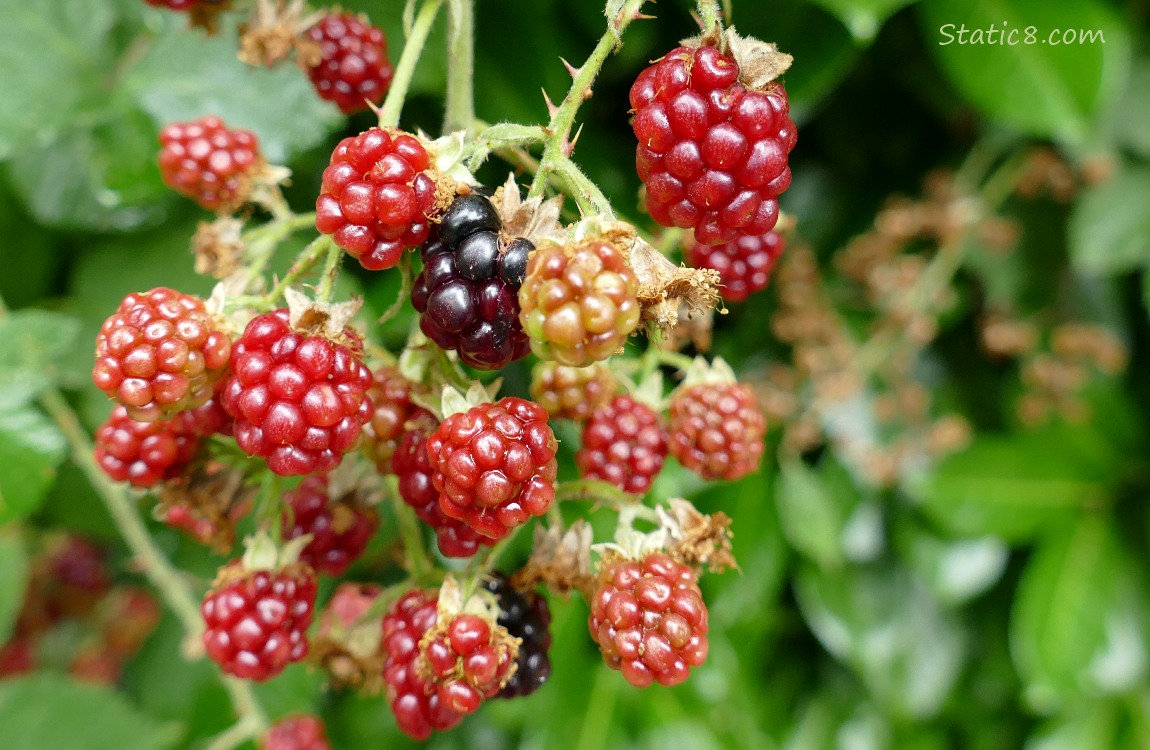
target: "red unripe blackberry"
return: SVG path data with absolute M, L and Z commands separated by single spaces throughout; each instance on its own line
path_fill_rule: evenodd
M 362 362 L 362 342 L 352 328 L 345 328 L 339 341 L 292 329 L 287 308 L 253 317 L 233 349 L 231 361 L 232 375 L 220 396 L 224 407 L 235 419 L 235 440 L 246 453 L 264 458 L 273 472 L 284 477 L 330 471 L 340 463 L 344 454 L 356 446 L 364 424 L 371 418 L 372 404 L 366 393 L 372 382 L 371 372 Z
M 480 615 L 460 611 L 447 622 L 439 622 L 420 640 L 420 652 L 415 668 L 435 690 L 441 705 L 462 714 L 470 714 L 477 710 L 484 699 L 495 697 L 510 679 L 517 667 L 518 641 L 503 627 L 492 623 Z
M 540 248 L 530 257 L 524 282 L 519 292 L 520 321 L 529 338 L 532 351 L 542 359 L 550 359 L 569 366 L 582 367 L 607 358 L 619 352 L 639 323 L 640 308 L 637 298 L 638 280 L 625 255 L 605 240 L 591 240 L 576 246 L 548 245 Z
M 122 672 L 122 660 L 116 655 L 104 649 L 98 644 L 83 648 L 73 657 L 68 666 L 68 673 L 71 678 L 79 682 L 95 685 L 114 686 L 120 679 Z
M 245 571 L 238 559 L 222 569 L 215 585 L 205 596 L 201 609 L 205 624 L 203 640 L 207 653 L 226 673 L 245 679 L 264 681 L 281 673 L 288 664 L 302 660 L 308 652 L 307 630 L 312 620 L 317 591 L 314 574 L 304 565 L 294 564 L 277 571 L 261 570 Z
M 411 428 L 414 422 L 433 423 L 434 419 L 430 412 L 414 403 L 411 397 L 413 384 L 401 375 L 396 367 L 383 367 L 376 370 L 373 385 L 369 392 L 374 408 L 371 418 L 365 429 L 367 447 L 379 474 L 393 474 L 392 459 L 404 434 Z
M 132 418 L 142 421 L 155 421 L 203 405 L 212 397 L 215 384 L 226 371 L 231 349 L 231 340 L 207 311 L 201 298 L 160 287 L 144 293 L 130 294 L 123 299 L 116 313 L 106 319 L 97 335 L 93 382 L 112 399 L 125 406 Z
M 532 694 L 546 682 L 551 673 L 549 651 L 552 641 L 549 629 L 551 616 L 546 597 L 534 593 L 524 594 L 515 589 L 503 573 L 496 571 L 482 581 L 485 588 L 495 595 L 500 611 L 497 623 L 506 628 L 509 634 L 521 640 L 516 661 L 517 669 L 496 697 L 503 698 L 523 697 Z
M 437 622 L 437 591 L 414 590 L 407 593 L 393 605 L 383 620 L 383 649 L 385 653 L 384 672 L 388 701 L 401 731 L 419 741 L 427 740 L 432 731 L 450 729 L 459 723 L 463 715 L 448 708 L 440 699 L 436 691 L 419 673 L 416 667 L 421 639 Z
M 428 440 L 427 447 L 433 471 L 433 485 L 439 493 L 439 506 L 445 515 L 463 521 L 480 534 L 498 540 L 531 517 L 545 514 L 554 502 L 557 442 L 549 425 L 546 411 L 537 404 L 514 397 L 506 397 L 496 403 L 481 404 L 446 418 Z
M 322 719 L 313 715 L 295 715 L 279 720 L 264 733 L 259 742 L 259 750 L 331 750 L 331 746 L 327 739 L 325 728 Z
M 747 386 L 736 384 L 701 384 L 677 389 L 672 396 L 669 407 L 670 419 L 670 451 L 684 467 L 708 480 L 720 479 L 736 480 L 756 470 L 764 450 L 765 419 L 751 391 Z
M 130 482 L 134 487 L 147 488 L 180 475 L 195 457 L 199 444 L 199 436 L 187 428 L 187 420 L 180 414 L 175 419 L 150 422 L 139 422 L 129 417 L 124 406 L 117 406 L 95 435 L 95 458 L 103 470 L 114 480 Z
M 530 349 L 521 325 L 518 293 L 525 275 L 529 254 L 535 246 L 524 238 L 508 239 L 501 234 L 502 222 L 494 207 L 486 197 L 473 193 L 456 198 L 444 213 L 433 238 L 421 250 L 423 269 L 413 286 L 411 300 L 420 317 L 421 330 L 442 349 L 457 351 L 463 362 L 478 369 L 498 369 L 525 356 Z
M 649 407 L 624 394 L 616 397 L 604 408 L 597 410 L 584 426 L 581 447 L 574 458 L 582 478 L 604 480 L 629 493 L 644 495 L 662 468 L 668 449 L 666 432 L 659 416 Z
M 776 262 L 786 248 L 786 240 L 782 235 L 773 230 L 761 236 L 743 235 L 732 241 L 718 245 L 705 245 L 688 238 L 684 240 L 685 260 L 694 268 L 708 268 L 719 272 L 722 298 L 732 302 L 742 302 L 752 294 L 766 287 Z
M 317 571 L 337 578 L 363 553 L 379 525 L 379 516 L 375 509 L 356 501 L 355 497 L 331 498 L 329 494 L 329 482 L 326 475 L 314 475 L 305 478 L 297 488 L 285 494 L 283 500 L 292 512 L 283 519 L 283 539 L 288 540 L 311 534 L 313 539 L 300 551 L 300 560 Z
M 319 96 L 338 105 L 342 113 L 349 114 L 367 109 L 370 103 L 377 104 L 381 103 L 393 77 L 393 69 L 388 59 L 386 36 L 382 30 L 370 24 L 365 16 L 346 13 L 330 13 L 305 32 L 305 38 L 318 46 L 318 54 L 315 63 L 307 68 L 308 75 Z
M 321 191 L 316 204 L 316 229 L 324 234 L 331 235 L 336 243 L 359 261 L 364 268 L 377 271 L 393 267 L 398 261 L 404 248 L 418 246 L 426 240 L 436 203 L 436 188 L 431 159 L 424 146 L 417 138 L 404 132 L 373 127 L 357 136 L 345 138 L 337 145 L 323 174 Z
M 33 672 L 38 668 L 39 661 L 34 640 L 29 637 L 16 637 L 0 646 L 0 679 L 19 676 Z
M 434 474 L 427 449 L 427 439 L 437 426 L 433 420 L 418 426 L 405 433 L 392 460 L 395 473 L 399 481 L 399 492 L 404 501 L 414 509 L 419 519 L 434 529 L 439 550 L 446 557 L 460 558 L 473 556 L 480 546 L 492 546 L 495 540 L 478 533 L 463 521 L 445 515 L 439 506 L 439 493 L 433 485 Z
M 119 658 L 126 659 L 135 654 L 159 624 L 162 614 L 159 604 L 149 591 L 140 587 L 116 586 L 100 605 L 101 635 L 108 651 Z
M 638 687 L 645 687 L 656 681 L 665 686 L 678 685 L 688 677 L 690 668 L 700 666 L 708 654 L 708 614 L 693 570 L 663 553 L 651 553 L 641 560 L 632 560 L 621 557 L 606 560 L 600 565 L 599 584 L 591 600 L 591 612 L 588 622 L 591 635 L 599 646 L 607 665 L 622 672 L 627 681 Z
M 766 83 L 762 90 L 750 90 L 741 82 L 738 62 L 711 46 L 678 47 L 639 74 L 629 93 L 634 117 L 632 124 L 637 139 L 636 168 L 646 190 L 646 208 L 654 220 L 664 226 L 693 227 L 699 243 L 723 244 L 741 235 L 761 236 L 774 227 L 778 217 L 777 197 L 791 184 L 788 156 L 798 136 L 790 117 L 786 90 L 777 82 Z
M 256 136 L 248 130 L 227 128 L 219 117 L 207 116 L 191 122 L 167 124 L 160 132 L 159 139 L 162 146 L 158 159 L 163 181 L 177 192 L 194 200 L 205 209 L 226 212 L 233 211 L 246 201 L 251 192 L 254 175 L 265 165 Z
M 583 368 L 570 367 L 551 361 L 541 361 L 533 368 L 530 392 L 532 399 L 546 409 L 551 418 L 564 418 L 579 422 L 585 421 L 596 411 L 609 403 L 618 386 L 616 379 L 604 365 L 596 364 Z

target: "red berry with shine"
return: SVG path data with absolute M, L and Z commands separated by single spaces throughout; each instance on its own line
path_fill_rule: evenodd
M 393 70 L 388 58 L 386 36 L 382 30 L 369 23 L 365 16 L 346 13 L 332 13 L 325 16 L 305 33 L 305 38 L 317 45 L 319 54 L 316 64 L 308 68 L 308 75 L 319 96 L 338 105 L 342 112 L 349 114 L 367 109 L 370 103 L 377 104 L 381 103 L 393 77 Z
M 633 686 L 645 687 L 656 681 L 665 687 L 682 683 L 689 675 L 690 668 L 702 665 L 708 653 L 708 614 L 693 570 L 663 553 L 651 553 L 641 560 L 632 560 L 620 557 L 604 561 L 600 568 L 599 585 L 591 600 L 591 612 L 588 622 L 591 635 L 600 648 L 605 662 L 610 668 L 619 670 Z
M 605 408 L 599 410 L 585 423 L 582 438 L 582 446 L 574 458 L 582 478 L 606 481 L 629 493 L 643 494 L 648 491 L 654 478 L 661 471 L 668 449 L 666 432 L 659 416 L 651 408 L 629 396 L 616 396 Z
M 181 474 L 195 456 L 200 442 L 198 434 L 188 429 L 186 415 L 180 415 L 173 419 L 150 422 L 140 422 L 130 418 L 124 406 L 117 406 L 95 435 L 95 458 L 103 470 L 114 480 L 127 481 L 138 488 L 149 488 Z
M 684 243 L 686 260 L 692 267 L 713 269 L 720 274 L 721 294 L 726 301 L 742 302 L 752 294 L 766 288 L 776 262 L 786 248 L 786 239 L 774 230 L 760 236 L 742 236 L 730 242 L 718 245 L 706 245 L 687 239 Z
M 304 475 L 332 470 L 341 462 L 343 455 L 357 445 L 364 424 L 371 418 L 372 404 L 366 393 L 372 382 L 371 372 L 362 362 L 362 342 L 352 328 L 345 328 L 339 341 L 295 330 L 290 326 L 288 310 L 282 309 L 253 318 L 233 348 L 231 363 L 232 375 L 220 396 L 224 407 L 235 419 L 234 431 L 237 443 L 246 453 L 264 458 L 273 472 L 282 476 Z
M 434 688 L 441 704 L 461 714 L 469 714 L 477 710 L 483 700 L 495 697 L 509 681 L 517 668 L 518 640 L 510 635 L 506 629 L 478 615 L 464 612 L 454 615 L 449 621 L 437 623 L 422 639 L 416 669 Z
M 463 521 L 480 534 L 497 540 L 532 517 L 546 513 L 554 502 L 555 490 L 557 441 L 549 425 L 547 412 L 539 404 L 507 396 L 496 403 L 481 404 L 446 418 L 427 442 L 435 489 L 439 492 L 439 506 L 445 515 Z
M 259 740 L 259 750 L 331 750 L 323 722 L 319 717 L 312 715 L 295 715 L 280 720 L 270 727 Z
M 257 138 L 252 132 L 242 129 L 229 129 L 218 116 L 207 116 L 191 122 L 167 124 L 160 132 L 159 139 L 162 147 L 158 159 L 163 181 L 177 192 L 194 200 L 205 209 L 226 212 L 234 210 L 246 201 L 251 192 L 253 177 L 264 165 Z
M 217 585 L 205 596 L 201 609 L 205 624 L 203 642 L 209 657 L 218 663 L 224 672 L 245 679 L 264 681 L 281 673 L 288 664 L 302 660 L 308 652 L 307 630 L 312 621 L 317 591 L 314 575 L 307 566 L 296 564 L 277 571 L 262 570 L 244 571 L 238 560 L 221 571 Z
M 412 135 L 399 131 L 374 127 L 356 136 L 346 138 L 337 145 L 323 174 L 321 191 L 316 204 L 316 228 L 323 234 L 331 235 L 336 243 L 359 261 L 364 268 L 377 271 L 393 267 L 398 261 L 404 248 L 418 246 L 427 239 L 436 203 L 436 186 L 432 173 L 432 161 L 423 144 Z
M 446 557 L 460 558 L 473 556 L 480 546 L 492 546 L 495 540 L 480 534 L 463 521 L 445 515 L 439 506 L 439 493 L 435 488 L 433 482 L 434 471 L 431 466 L 427 448 L 427 439 L 437 426 L 429 412 L 426 420 L 404 434 L 392 459 L 394 471 L 399 481 L 399 492 L 404 501 L 414 509 L 419 519 L 434 529 L 439 550 Z
M 94 383 L 111 398 L 125 407 L 132 418 L 142 421 L 153 421 L 204 405 L 212 398 L 216 382 L 225 374 L 231 350 L 231 340 L 209 313 L 200 298 L 161 287 L 144 293 L 130 294 L 123 299 L 116 313 L 105 320 L 96 339 L 95 362 L 92 375 Z
M 751 391 L 746 385 L 731 384 L 700 384 L 679 389 L 673 394 L 670 404 L 670 451 L 685 468 L 708 480 L 736 480 L 756 470 L 764 450 L 765 419 Z
M 363 553 L 379 525 L 379 516 L 375 509 L 356 501 L 354 497 L 332 499 L 329 493 L 329 481 L 326 475 L 313 475 L 305 478 L 297 488 L 285 494 L 284 499 L 292 514 L 283 518 L 283 539 L 290 540 L 309 534 L 313 537 L 300 553 L 300 560 L 309 565 L 316 571 L 335 577 L 341 576 L 354 561 Z
M 419 643 L 424 636 L 437 622 L 437 591 L 414 590 L 407 593 L 394 604 L 384 618 L 382 626 L 385 658 L 383 670 L 389 704 L 395 716 L 400 730 L 416 740 L 425 741 L 433 731 L 444 731 L 457 725 L 464 714 L 450 709 L 441 700 L 433 686 L 419 674 L 416 664 L 420 654 Z
M 773 81 L 760 90 L 750 90 L 741 82 L 739 64 L 712 46 L 678 47 L 643 71 L 630 89 L 630 102 L 634 115 L 632 126 L 637 139 L 636 168 L 645 186 L 647 211 L 658 224 L 694 229 L 696 241 L 710 245 L 727 243 L 742 235 L 761 236 L 774 227 L 778 217 L 777 197 L 791 185 L 788 156 L 798 137 L 789 115 L 789 103 L 784 87 Z
M 394 473 L 392 459 L 404 435 L 417 422 L 433 422 L 434 418 L 431 413 L 414 403 L 411 399 L 413 384 L 401 375 L 396 367 L 383 367 L 376 370 L 373 385 L 369 392 L 374 408 L 371 419 L 365 427 L 368 449 L 379 473 L 384 475 Z

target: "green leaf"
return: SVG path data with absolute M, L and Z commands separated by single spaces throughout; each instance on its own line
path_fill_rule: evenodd
M 0 410 L 10 410 L 27 403 L 45 388 L 52 386 L 57 376 L 56 361 L 73 348 L 79 328 L 79 322 L 72 317 L 52 312 L 37 310 L 21 310 L 0 318 Z
M 873 695 L 893 713 L 902 717 L 924 718 L 937 714 L 951 691 L 966 654 L 966 639 L 955 618 L 940 607 L 926 589 L 901 568 L 850 568 L 827 574 L 809 566 L 801 568 L 794 581 L 799 608 L 814 634 L 833 655 L 855 669 Z
M 1046 722 L 1026 741 L 1025 750 L 1082 750 L 1086 748 L 1115 748 L 1119 719 L 1113 706 L 1105 703 L 1094 703 L 1079 706 Z
M 1150 158 L 1150 58 L 1143 56 L 1135 61 L 1127 88 L 1118 102 L 1113 120 L 1114 135 L 1118 142 L 1145 158 Z
M 10 166 L 11 183 L 38 222 L 51 226 L 106 231 L 124 231 L 159 220 L 162 201 L 172 195 L 162 182 L 155 160 L 155 131 L 151 121 L 121 94 L 109 98 L 95 125 L 83 119 L 60 132 L 58 139 L 24 147 L 14 156 Z
M 1150 212 L 1145 211 L 1150 202 L 1150 167 L 1124 167 L 1110 180 L 1084 189 L 1075 204 L 1068 224 L 1068 240 L 1072 263 L 1080 270 L 1089 274 L 1107 274 L 1127 271 L 1150 263 Z
M 0 411 L 0 525 L 22 518 L 35 511 L 54 481 L 57 468 L 66 455 L 65 439 L 58 429 L 39 412 L 30 407 L 12 411 Z
M 776 496 L 776 502 L 784 535 L 791 546 L 825 568 L 838 566 L 843 561 L 840 539 L 847 510 L 853 503 L 853 498 L 833 496 L 817 474 L 797 460 L 782 461 L 780 480 Z
M 116 19 L 116 13 L 109 3 L 77 3 L 70 0 L 45 0 L 29 3 L 18 0 L 0 0 L 0 68 L 5 71 L 4 96 L 0 98 L 0 160 L 27 146 L 54 141 L 61 129 L 99 107 L 104 93 L 104 79 L 113 62 L 107 44 L 108 35 Z
M 21 609 L 28 581 L 27 554 L 23 540 L 16 530 L 0 531 L 0 643 L 6 642 L 10 636 Z
M 1147 659 L 1135 589 L 1127 577 L 1132 564 L 1114 537 L 1108 516 L 1087 514 L 1045 538 L 1023 572 L 1010 621 L 1011 655 L 1026 686 L 1026 698 L 1038 711 L 1049 711 L 1083 694 L 1126 691 L 1135 685 L 1146 675 Z
M 159 723 L 144 715 L 113 691 L 106 688 L 79 684 L 61 676 L 43 673 L 28 678 L 8 680 L 0 684 L 0 725 L 4 728 L 6 749 L 11 750 L 81 749 L 86 750 L 162 750 L 173 746 L 180 736 L 179 725 Z
M 906 524 L 900 536 L 902 555 L 941 603 L 948 605 L 960 605 L 986 591 L 1000 579 L 1005 569 L 1009 554 L 1009 548 L 997 537 L 985 537 L 974 539 L 947 540 Z
M 274 163 L 285 163 L 294 155 L 319 143 L 343 121 L 337 108 L 317 97 L 308 79 L 294 65 L 284 65 L 272 70 L 247 66 L 236 58 L 237 41 L 232 30 L 211 36 L 180 31 L 157 37 L 144 55 L 124 76 L 122 87 L 153 120 L 157 128 L 174 121 L 187 121 L 211 114 L 218 115 L 229 127 L 250 129 L 258 136 L 262 154 Z
M 912 488 L 912 493 L 922 504 L 923 511 L 950 532 L 965 536 L 995 535 L 1012 542 L 1030 539 L 1052 523 L 1072 516 L 1075 511 L 1099 502 L 1108 495 L 1114 456 L 1103 447 L 1085 443 L 1097 435 L 1084 429 L 1077 436 L 1065 428 L 1006 435 L 986 435 L 977 437 L 968 449 L 947 459 L 926 479 Z
M 821 6 L 838 17 L 857 40 L 865 42 L 872 41 L 886 19 L 899 9 L 911 4 L 917 0 L 812 0 L 816 4 Z
M 925 0 L 919 5 L 925 41 L 956 88 L 984 115 L 1028 134 L 1079 143 L 1088 138 L 1096 115 L 1107 107 L 1121 91 L 1128 73 L 1130 42 L 1121 20 L 1099 0 L 938 0 Z M 1103 39 L 1088 43 L 1051 43 L 1050 35 L 1056 31 L 1098 30 Z M 998 34 L 1016 32 L 1014 45 L 998 43 Z M 998 31 L 992 40 L 988 34 L 992 28 Z M 1026 30 L 1033 26 L 1033 38 Z M 967 34 L 959 36 L 964 26 Z

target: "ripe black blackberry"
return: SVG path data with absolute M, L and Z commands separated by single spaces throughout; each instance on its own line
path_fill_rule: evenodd
M 552 640 L 549 630 L 551 616 L 546 598 L 537 594 L 523 594 L 515 589 L 503 573 L 495 571 L 483 583 L 484 587 L 496 596 L 501 612 L 497 623 L 506 628 L 511 635 L 521 639 L 517 660 L 518 668 L 506 685 L 495 697 L 504 698 L 523 697 L 532 694 L 546 682 L 551 672 L 549 653 Z
M 435 236 L 423 245 L 421 252 L 424 267 L 412 290 L 412 304 L 421 315 L 420 322 L 422 331 L 442 349 L 456 349 L 464 363 L 479 369 L 498 369 L 525 356 L 529 350 L 528 340 L 519 322 L 518 292 L 526 272 L 527 257 L 535 246 L 524 238 L 507 239 L 500 234 L 502 223 L 494 207 L 487 198 L 475 193 L 454 199 L 435 230 Z

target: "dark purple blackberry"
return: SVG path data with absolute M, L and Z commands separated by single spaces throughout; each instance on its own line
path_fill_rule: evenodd
M 484 579 L 483 586 L 496 596 L 501 612 L 497 623 L 506 628 L 511 635 L 522 640 L 517 659 L 518 668 L 513 676 L 496 697 L 501 698 L 523 697 L 532 694 L 546 682 L 551 672 L 549 652 L 552 640 L 549 630 L 551 617 L 546 598 L 535 593 L 523 594 L 512 587 L 507 577 L 502 572 L 494 571 L 489 579 Z
M 486 197 L 475 193 L 454 199 L 435 231 L 435 236 L 422 247 L 423 270 L 412 289 L 412 303 L 421 316 L 421 330 L 442 349 L 455 349 L 465 364 L 481 369 L 498 369 L 525 356 L 529 350 L 528 340 L 519 322 L 518 291 L 526 272 L 527 256 L 535 247 L 528 240 L 517 237 L 506 243 L 500 234 L 501 221 L 494 207 Z

